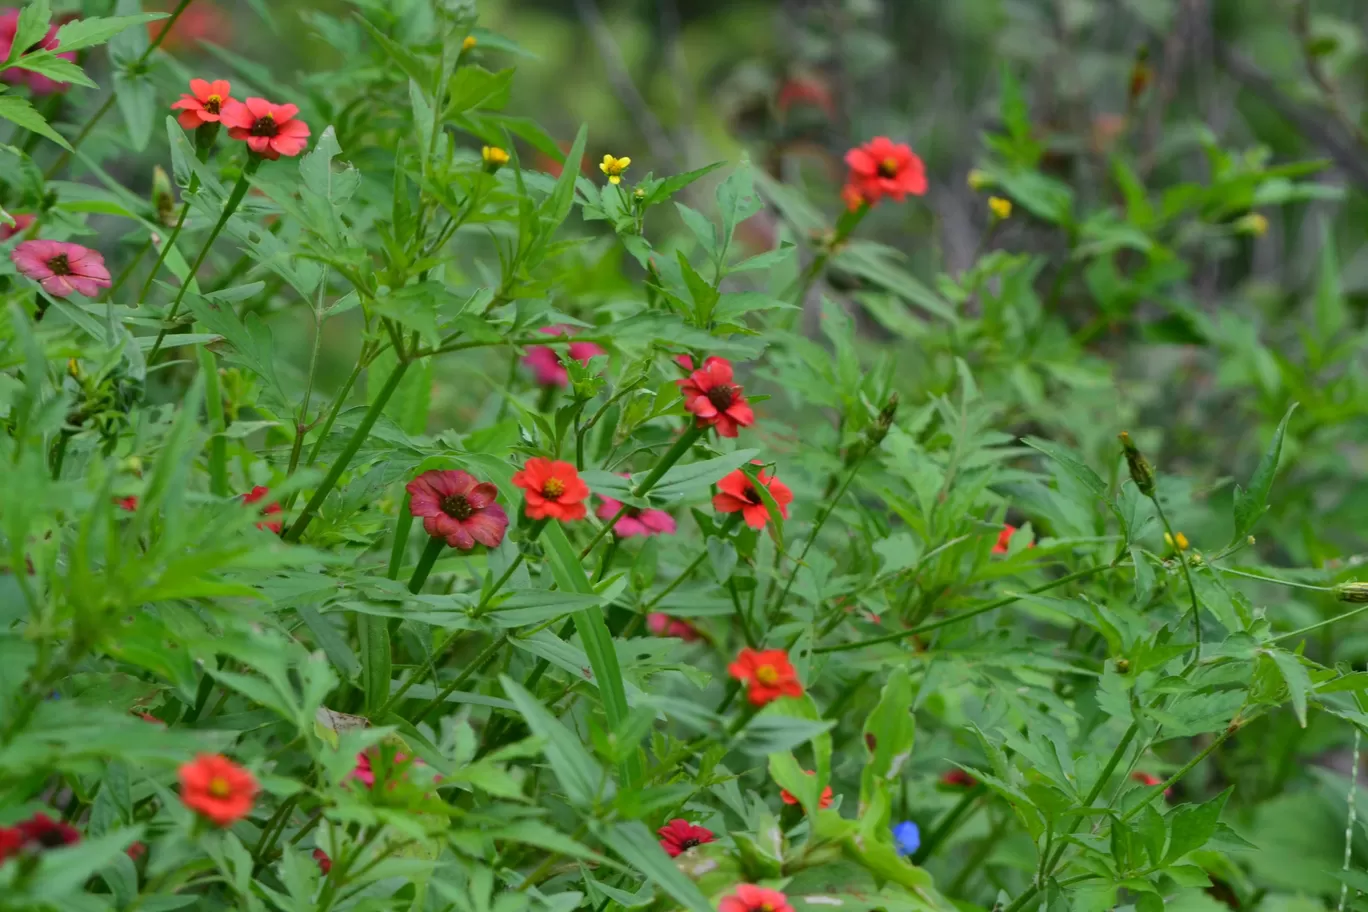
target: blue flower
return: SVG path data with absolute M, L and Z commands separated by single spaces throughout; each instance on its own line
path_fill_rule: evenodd
M 893 827 L 892 833 L 899 856 L 911 856 L 919 849 L 921 842 L 919 826 L 913 821 L 905 821 Z

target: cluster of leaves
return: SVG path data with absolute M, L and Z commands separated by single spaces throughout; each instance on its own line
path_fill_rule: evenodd
M 1339 401 L 1360 395 L 1335 257 L 1325 255 L 1303 372 L 1192 303 L 1189 261 L 1230 256 L 1253 207 L 1296 206 L 1328 194 L 1307 179 L 1319 166 L 1229 151 L 1206 134 L 1207 178 L 1156 185 L 1119 149 L 1107 164 L 1113 193 L 1093 200 L 1051 172 L 1022 87 L 1006 73 L 975 181 L 1013 203 L 1011 218 L 1068 240 L 1061 255 L 1014 251 L 1001 234 L 966 271 L 918 279 L 898 249 L 861 234 L 868 206 L 835 217 L 831 188 L 789 185 L 743 161 L 613 183 L 585 176 L 588 130 L 564 144 L 508 107 L 518 44 L 481 27 L 462 0 L 353 1 L 346 16 L 308 12 L 311 32 L 350 57 L 345 71 L 301 75 L 288 90 L 259 63 L 216 50 L 213 73 L 188 73 L 147 39 L 139 0 L 90 4 L 42 50 L 52 10 L 33 0 L 5 62 L 75 86 L 42 114 L 17 92 L 1 93 L 0 223 L 103 250 L 118 278 L 99 300 L 53 297 L 4 258 L 0 282 L 0 831 L 0 910 L 413 909 L 471 912 L 734 908 L 740 884 L 773 886 L 797 912 L 1143 907 L 1222 901 L 1245 905 L 1282 885 L 1259 868 L 1246 818 L 1294 791 L 1303 730 L 1328 743 L 1368 723 L 1367 681 L 1308 633 L 1345 629 L 1368 594 L 1315 533 L 1270 548 L 1252 537 L 1313 521 L 1316 507 L 1272 497 L 1286 453 L 1351 439 Z M 1160 302 L 1152 340 L 1215 346 L 1278 417 L 1237 486 L 1166 472 L 1159 428 L 1116 439 L 1135 411 L 1092 343 Z M 229 77 L 240 96 L 292 96 L 315 139 L 298 161 L 249 159 L 245 144 L 156 123 L 192 75 Z M 432 470 L 462 470 L 496 486 L 511 523 L 497 548 L 446 549 L 414 520 L 404 486 Z M 612 508 L 577 522 L 528 518 L 514 472 L 536 456 L 568 461 L 598 499 L 674 515 L 674 535 L 619 535 Z M 714 355 L 734 362 L 758 417 L 734 439 L 699 430 L 676 381 Z M 229 755 L 260 784 L 243 814 L 215 822 L 190 795 L 184 769 L 201 753 Z M 727 666 L 743 648 L 785 651 L 804 693 L 750 706 Z M 760 529 L 714 510 L 716 485 L 740 470 L 770 518 Z M 525 352 L 572 338 L 606 354 L 562 359 L 563 386 L 525 370 Z M 168 170 L 182 202 L 140 196 L 121 160 L 144 152 Z M 41 812 L 75 828 L 69 845 L 1 838 Z M 654 831 L 681 817 L 715 837 L 672 858 Z M 762 214 L 776 223 L 776 242 L 757 250 L 738 229 Z M 1080 329 L 1058 305 L 1081 285 L 1094 309 Z M 1320 454 L 1286 474 L 1310 491 L 1332 457 Z M 99 105 L 74 100 L 106 65 L 113 90 Z M 1347 864 L 1311 890 L 1368 886 Z M 775 471 L 795 494 L 786 510 L 760 482 Z

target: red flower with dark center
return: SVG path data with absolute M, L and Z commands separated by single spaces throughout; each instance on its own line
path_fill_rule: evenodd
M 223 110 L 229 103 L 237 103 L 230 97 L 231 83 L 225 80 L 217 80 L 210 82 L 200 79 L 191 79 L 190 84 L 191 93 L 183 94 L 179 100 L 171 105 L 171 110 L 179 110 L 178 121 L 185 130 L 194 130 L 205 124 L 220 122 Z
M 122 498 L 116 498 L 114 502 L 119 508 L 127 512 L 136 512 L 139 504 L 139 498 L 135 495 Z
M 716 510 L 723 513 L 741 512 L 747 525 L 761 530 L 771 517 L 769 510 L 758 494 L 750 478 L 742 470 L 736 470 L 718 482 L 719 493 L 713 497 L 713 505 Z M 775 477 L 761 471 L 758 478 L 778 507 L 782 518 L 788 518 L 788 506 L 793 500 L 792 491 Z
M 17 828 L 26 843 L 36 844 L 41 849 L 57 848 L 78 843 L 81 839 L 81 834 L 77 829 L 67 823 L 55 820 L 44 813 L 38 813 L 29 819 L 17 824 Z
M 587 511 L 584 501 L 590 496 L 590 489 L 580 478 L 576 469 L 571 463 L 535 457 L 528 460 L 522 469 L 513 476 L 512 483 L 525 491 L 527 515 L 533 519 L 556 519 L 562 521 L 585 519 Z
M 147 854 L 147 847 L 145 843 L 138 841 L 132 844 L 125 850 L 125 854 L 132 860 L 137 861 Z
M 661 846 L 673 859 L 696 846 L 714 841 L 715 833 L 703 827 L 694 825 L 681 818 L 676 818 L 658 830 Z
M 741 650 L 736 660 L 728 666 L 729 675 L 748 686 L 748 702 L 757 707 L 762 707 L 783 696 L 800 697 L 804 689 L 784 649 L 759 651 L 746 647 Z
M 876 137 L 868 143 L 850 150 L 846 155 L 845 160 L 850 170 L 848 181 L 870 205 L 876 204 L 887 195 L 900 202 L 909 194 L 922 196 L 927 189 L 924 165 L 907 145 L 895 143 L 886 137 Z
M 186 806 L 221 827 L 225 827 L 245 817 L 251 812 L 258 789 L 257 781 L 249 771 L 221 755 L 200 754 L 192 761 L 180 766 L 181 799 Z
M 734 893 L 721 899 L 718 906 L 718 912 L 795 912 L 783 892 L 750 884 L 742 884 L 737 886 Z
M 1131 774 L 1131 780 L 1138 782 L 1147 787 L 1154 787 L 1162 784 L 1165 780 L 1146 772 L 1136 771 Z M 1165 789 L 1162 796 L 1166 799 L 1172 799 L 1173 788 Z
M 316 862 L 322 874 L 326 875 L 330 873 L 332 867 L 332 863 L 328 854 L 320 848 L 315 848 L 312 853 L 312 856 Z
M 298 107 L 291 104 L 278 105 L 258 97 L 251 97 L 242 102 L 231 100 L 224 104 L 220 113 L 220 121 L 229 128 L 229 136 L 234 139 L 246 141 L 251 151 L 267 159 L 276 160 L 282 155 L 289 157 L 297 156 L 306 149 L 310 131 L 307 124 L 297 119 Z
M 77 244 L 40 239 L 22 242 L 11 251 L 10 257 L 20 273 L 40 283 L 46 292 L 55 297 L 66 297 L 75 292 L 88 297 L 97 297 L 101 287 L 107 288 L 112 286 L 111 276 L 100 253 Z
M 543 386 L 565 387 L 569 385 L 569 374 L 562 362 L 561 356 L 556 349 L 548 346 L 534 346 L 529 349 L 522 362 L 532 370 L 537 384 Z M 567 348 L 567 356 L 585 365 L 594 357 L 607 354 L 603 348 L 593 342 L 570 342 Z M 542 334 L 569 336 L 573 327 L 563 325 L 540 328 Z
M 264 486 L 255 486 L 251 491 L 243 495 L 242 499 L 244 504 L 253 504 L 261 501 L 268 495 L 269 489 Z M 279 518 L 274 520 L 264 520 L 256 524 L 257 529 L 266 530 L 278 534 L 282 531 L 283 523 Z M 279 503 L 271 502 L 261 509 L 262 516 L 279 516 L 283 512 Z
M 824 788 L 819 800 L 819 809 L 826 809 L 830 807 L 834 799 L 834 795 L 832 786 L 828 785 Z M 781 801 L 786 805 L 795 805 L 799 804 L 798 798 L 785 789 L 781 788 L 780 793 Z M 803 771 L 808 776 L 815 776 L 815 771 Z
M 940 777 L 940 783 L 945 786 L 956 788 L 973 788 L 978 784 L 978 780 L 973 776 L 961 769 L 956 768 L 948 771 Z
M 688 642 L 693 642 L 701 639 L 702 635 L 694 625 L 687 621 L 659 612 L 648 613 L 646 622 L 649 630 L 656 636 L 678 638 Z
M 1011 539 L 1019 528 L 1005 523 L 991 552 L 999 555 L 1008 553 Z M 1034 542 L 1028 544 L 1028 548 L 1035 548 Z
M 3 242 L 27 230 L 34 222 L 36 218 L 33 214 L 17 214 L 11 214 L 16 224 L 12 227 L 4 223 L 0 223 L 0 242 Z
M 713 356 L 706 360 L 703 367 L 694 371 L 686 378 L 675 381 L 680 387 L 686 410 L 695 415 L 698 428 L 715 426 L 721 436 L 732 438 L 738 437 L 738 428 L 752 425 L 755 419 L 753 411 L 746 401 L 742 386 L 734 382 L 732 364 L 724 358 Z
M 26 841 L 22 833 L 17 827 L 11 828 L 0 827 L 0 865 L 9 858 L 18 855 L 21 851 Z
M 35 96 L 65 92 L 71 84 L 56 81 L 42 74 L 17 67 L 11 67 L 0 71 L 0 82 L 22 85 L 27 85 Z M 13 43 L 16 38 L 20 11 L 16 9 L 7 9 L 0 13 L 0 60 L 8 59 L 13 49 Z M 54 51 L 60 46 L 57 40 L 58 24 L 51 24 L 42 40 L 29 47 L 20 49 L 22 53 L 40 50 Z M 75 63 L 77 56 L 75 51 L 55 54 L 60 59 Z
M 469 551 L 478 543 L 490 548 L 497 547 L 503 540 L 509 519 L 502 507 L 495 503 L 498 493 L 496 486 L 490 483 L 482 483 L 469 473 L 458 470 L 424 472 L 406 486 L 410 499 L 411 515 L 423 517 L 424 530 L 433 538 L 444 538 L 451 547 Z

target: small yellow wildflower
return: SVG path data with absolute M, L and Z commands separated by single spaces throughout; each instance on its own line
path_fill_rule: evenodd
M 468 51 L 474 48 L 478 43 L 476 38 L 472 35 L 465 38 L 462 43 L 462 51 Z
M 610 154 L 605 154 L 600 165 L 601 171 L 608 176 L 609 182 L 615 185 L 621 183 L 621 175 L 630 165 L 631 161 L 629 157 L 616 158 Z
M 996 196 L 991 196 L 988 201 L 988 205 L 997 220 L 1006 220 L 1011 216 L 1013 209 L 1013 205 L 1011 201 L 1005 198 Z
M 981 190 L 989 186 L 993 185 L 994 181 L 988 173 L 980 169 L 973 169 L 968 173 L 966 181 L 970 189 L 977 191 Z
M 1167 532 L 1163 535 L 1166 543 L 1171 549 L 1175 549 L 1179 551 L 1186 551 L 1190 546 L 1189 541 L 1182 532 L 1178 532 L 1172 537 Z
M 492 173 L 500 168 L 509 162 L 509 155 L 507 151 L 497 146 L 483 146 L 481 150 L 481 154 L 486 170 Z
M 1266 234 L 1269 226 L 1268 219 L 1260 213 L 1253 212 L 1247 214 L 1236 221 L 1235 226 L 1237 232 L 1252 235 L 1256 237 L 1261 237 Z

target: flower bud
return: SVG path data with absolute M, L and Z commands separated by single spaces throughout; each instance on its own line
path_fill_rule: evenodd
M 1189 548 L 1190 544 L 1185 535 L 1180 531 L 1171 536 L 1168 532 L 1164 533 L 1164 539 L 1166 543 L 1171 549 L 1179 551 L 1185 551 Z
M 478 42 L 474 35 L 469 35 L 462 41 L 462 51 L 467 52 L 475 48 Z
M 1339 601 L 1351 603 L 1368 603 L 1368 582 L 1355 581 L 1340 584 L 1335 587 L 1336 596 Z
M 1155 488 L 1155 477 L 1153 469 L 1133 443 L 1127 432 L 1122 432 L 1118 435 L 1121 442 L 1131 477 L 1141 492 L 1148 497 L 1153 497 Z
M 1005 198 L 996 196 L 991 196 L 988 201 L 988 205 L 996 221 L 1007 220 L 1011 216 L 1013 209 L 1013 205 L 1011 201 Z
M 1265 235 L 1269 226 L 1267 218 L 1261 214 L 1254 211 L 1243 216 L 1234 223 L 1236 233 L 1251 235 L 1255 237 L 1261 237 Z
M 978 191 L 995 184 L 994 180 L 987 172 L 980 169 L 973 169 L 967 175 L 966 182 L 970 189 Z
M 165 169 L 158 165 L 154 167 L 152 187 L 152 201 L 159 223 L 169 227 L 174 226 L 176 221 L 175 206 L 175 196 L 170 178 Z
M 508 152 L 497 146 L 482 146 L 481 153 L 485 171 L 492 174 L 508 163 L 510 159 Z

